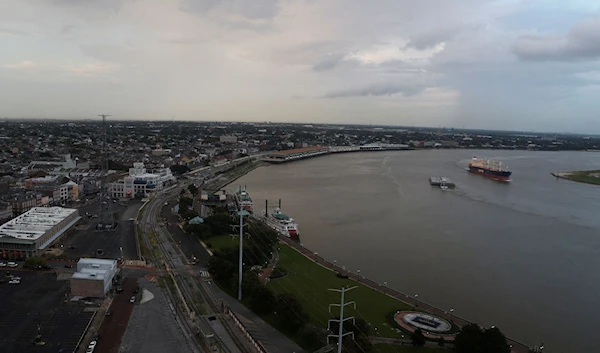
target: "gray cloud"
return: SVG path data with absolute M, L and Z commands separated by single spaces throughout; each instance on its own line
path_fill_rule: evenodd
M 416 84 L 412 85 L 406 83 L 392 82 L 381 82 L 364 87 L 333 91 L 328 93 L 323 96 L 323 98 L 341 98 L 350 97 L 383 96 L 387 96 L 397 94 L 402 94 L 405 96 L 409 96 L 417 94 L 425 88 L 423 85 Z
M 570 61 L 586 59 L 596 59 L 600 58 L 600 17 L 594 17 L 581 22 L 572 27 L 565 35 L 529 35 L 520 37 L 515 43 L 512 48 L 513 53 L 522 60 L 539 61 Z
M 313 71 L 319 72 L 322 71 L 326 71 L 334 69 L 343 59 L 345 55 L 346 54 L 330 54 L 323 58 L 313 66 Z
M 250 1 L 246 0 L 183 0 L 180 7 L 183 11 L 204 14 L 218 9 L 241 15 L 249 19 L 266 19 L 274 17 L 277 13 L 279 8 L 277 0 L 254 0 Z

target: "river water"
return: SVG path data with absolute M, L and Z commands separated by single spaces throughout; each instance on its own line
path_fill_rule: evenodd
M 600 187 L 557 179 L 549 174 L 554 171 L 600 169 L 600 153 L 586 152 L 477 151 L 470 150 L 425 150 L 351 153 L 324 156 L 281 165 L 262 167 L 241 178 L 231 186 L 246 185 L 254 201 L 256 212 L 263 211 L 265 198 L 274 204 L 282 198 L 282 209 L 298 221 L 303 244 L 320 255 L 378 282 L 386 281 L 391 287 L 444 309 L 454 308 L 457 315 L 487 326 L 496 325 L 507 335 L 529 345 L 544 343 L 546 352 L 600 352 L 600 336 L 596 327 L 600 319 Z M 466 167 L 473 154 L 498 159 L 513 172 L 513 182 L 500 183 L 467 172 Z M 446 191 L 430 186 L 427 179 L 432 175 L 449 177 L 457 184 L 456 190 Z

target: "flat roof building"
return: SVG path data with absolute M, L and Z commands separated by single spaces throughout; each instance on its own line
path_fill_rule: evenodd
M 60 237 L 76 223 L 81 219 L 78 209 L 73 209 L 58 207 L 35 207 L 0 226 L 0 257 L 17 259 L 33 256 L 39 256 L 49 245 Z
M 117 260 L 90 258 L 81 258 L 77 264 L 77 271 L 73 275 L 70 282 L 71 286 L 71 294 L 75 296 L 104 298 L 112 287 L 113 281 L 118 271 Z

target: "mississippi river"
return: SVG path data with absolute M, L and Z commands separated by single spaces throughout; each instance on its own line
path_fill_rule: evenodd
M 455 314 L 486 326 L 497 325 L 506 335 L 529 345 L 544 343 L 547 352 L 600 352 L 600 338 L 597 327 L 600 321 L 600 187 L 553 178 L 549 172 L 594 169 L 600 169 L 600 153 L 580 152 L 479 151 L 466 150 L 366 152 L 331 155 L 280 165 L 272 165 L 255 170 L 229 186 L 246 185 L 254 200 L 255 212 L 263 211 L 266 198 L 274 204 L 282 198 L 282 209 L 298 221 L 302 244 L 326 258 L 379 282 L 387 281 L 389 286 L 445 309 L 455 308 Z M 513 172 L 513 182 L 501 183 L 468 173 L 465 169 L 474 155 L 498 159 Z M 428 178 L 433 175 L 450 177 L 456 184 L 456 190 L 444 191 L 429 185 Z

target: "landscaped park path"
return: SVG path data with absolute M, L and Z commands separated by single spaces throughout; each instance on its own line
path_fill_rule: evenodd
M 343 273 L 353 280 L 380 292 L 413 306 L 419 310 L 425 312 L 447 319 L 454 324 L 461 326 L 471 323 L 471 322 L 426 303 L 383 285 L 370 280 L 364 277 L 339 267 L 317 255 L 312 251 L 306 248 L 300 244 L 286 237 L 280 236 L 280 240 L 284 242 L 314 262 L 335 272 Z M 506 339 L 511 346 L 511 353 L 527 353 L 531 350 L 526 345 L 511 339 Z

